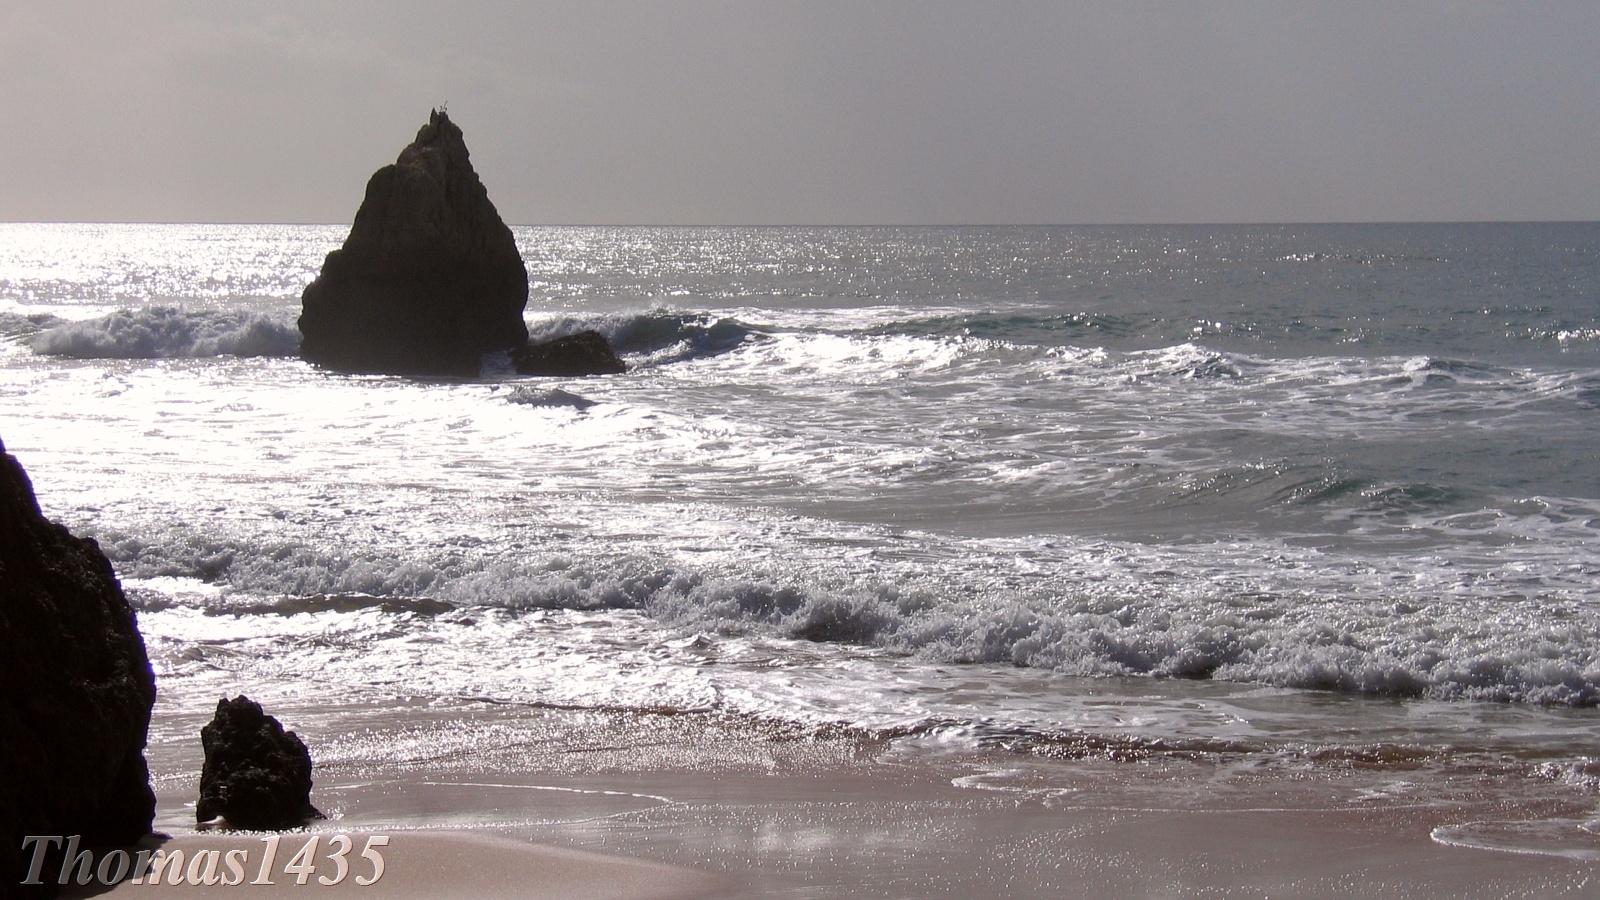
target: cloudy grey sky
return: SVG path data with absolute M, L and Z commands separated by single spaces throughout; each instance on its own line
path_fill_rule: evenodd
M 448 102 L 492 197 L 509 223 L 860 224 L 1600 219 L 1600 4 L 1589 2 L 1018 2 L 406 2 L 72 2 L 68 0 L 9 0 L 0 7 L 0 95 L 8 106 L 0 149 L 0 221 L 349 222 L 371 171 L 394 158 L 437 104 Z

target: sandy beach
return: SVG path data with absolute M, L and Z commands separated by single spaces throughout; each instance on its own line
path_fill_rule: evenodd
M 192 817 L 202 717 L 171 697 L 158 707 L 151 753 L 166 851 L 244 850 L 245 885 L 120 884 L 111 893 L 337 892 L 374 897 L 1069 897 L 1230 896 L 1589 897 L 1600 882 L 1600 844 L 1590 807 L 1570 791 L 1510 796 L 1491 767 L 1436 772 L 1405 758 L 1345 758 L 1279 769 L 1256 758 L 1164 751 L 1109 742 L 975 749 L 911 735 L 899 738 L 701 713 L 542 709 L 465 700 L 424 702 L 374 696 L 314 705 L 303 682 L 263 699 L 291 727 L 301 727 L 318 762 L 313 799 L 330 818 L 281 836 L 272 874 L 261 876 L 264 835 L 195 831 Z M 384 874 L 375 884 L 357 884 L 372 868 L 359 854 L 372 835 L 386 836 Z M 315 835 L 319 841 L 305 885 L 284 865 Z M 349 870 L 341 880 L 329 857 L 338 834 L 350 837 Z

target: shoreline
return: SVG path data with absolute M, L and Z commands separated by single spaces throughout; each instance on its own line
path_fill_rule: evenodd
M 888 737 L 843 728 L 751 720 L 717 713 L 549 709 L 463 700 L 363 696 L 317 703 L 317 686 L 297 681 L 250 692 L 309 743 L 316 766 L 312 799 L 330 818 L 284 836 L 283 847 L 301 847 L 312 836 L 388 834 L 397 865 L 362 896 L 780 897 L 1143 896 L 1213 892 L 1273 896 L 1583 896 L 1600 883 L 1600 844 L 1593 791 L 1532 790 L 1491 765 L 1434 769 L 1414 758 L 1343 757 L 1313 764 L 1281 764 L 1249 754 L 1174 752 L 1129 756 L 1112 747 L 984 746 L 944 742 L 935 735 Z M 192 683 L 158 703 L 149 756 L 158 798 L 156 829 L 173 835 L 173 847 L 260 846 L 261 834 L 197 833 L 192 825 L 204 688 Z M 310 883 L 277 890 L 353 890 Z M 239 888 L 162 887 L 191 893 Z

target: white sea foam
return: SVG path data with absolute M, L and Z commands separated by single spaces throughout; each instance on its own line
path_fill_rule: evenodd
M 634 519 L 617 536 L 643 529 L 659 535 L 617 558 L 612 539 L 593 533 L 581 544 L 531 553 L 506 547 L 441 545 L 437 552 L 339 542 L 337 551 L 289 540 L 260 545 L 179 530 L 156 541 L 102 533 L 101 541 L 127 578 L 189 577 L 230 588 L 233 593 L 190 594 L 178 602 L 227 613 L 256 608 L 258 597 L 361 594 L 398 599 L 426 597 L 461 608 L 637 610 L 679 629 L 774 636 L 884 648 L 932 661 L 1006 663 L 1078 675 L 1144 675 L 1221 679 L 1358 692 L 1586 705 L 1600 700 L 1600 660 L 1582 619 L 1563 622 L 1599 601 L 1582 571 L 1573 571 L 1566 586 L 1546 575 L 1536 585 L 1543 598 L 1509 606 L 1500 598 L 1537 556 L 1493 564 L 1398 559 L 1386 566 L 1262 543 L 1207 545 L 1164 551 L 1136 545 L 1064 542 L 1048 549 L 1020 540 L 951 541 L 871 529 L 831 535 L 831 549 L 795 545 L 826 527 L 816 522 L 740 522 L 712 509 L 688 509 L 671 516 L 696 523 L 690 532 Z M 1197 570 L 1215 573 L 1203 589 L 1189 581 Z M 1325 594 L 1296 587 L 1309 582 L 1328 586 Z M 726 554 L 706 547 L 708 540 L 738 550 Z

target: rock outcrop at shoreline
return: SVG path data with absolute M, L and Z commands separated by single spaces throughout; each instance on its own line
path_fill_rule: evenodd
M 527 273 L 509 228 L 504 224 L 472 166 L 461 130 L 437 109 L 395 163 L 378 170 L 369 180 L 364 198 L 343 247 L 328 254 L 320 274 L 302 293 L 301 356 L 311 362 L 339 371 L 415 375 L 477 375 L 483 354 L 525 346 L 528 336 L 522 316 L 528 297 Z
M 297 827 L 312 818 L 323 818 L 310 802 L 312 762 L 307 748 L 294 732 L 285 732 L 277 719 L 265 713 L 259 704 L 242 695 L 231 700 L 220 699 L 213 720 L 201 729 L 204 756 L 196 818 L 201 824 L 222 817 L 230 828 L 252 830 L 281 830 Z
M 541 376 L 572 377 L 607 374 L 620 374 L 626 371 L 626 365 L 617 356 L 603 335 L 593 330 L 586 330 L 579 333 L 536 344 L 531 344 L 513 351 L 510 356 L 518 374 Z
M 144 753 L 155 692 L 154 676 L 133 613 L 108 560 L 93 539 L 79 538 L 43 517 L 26 470 L 0 445 L 0 682 L 0 841 L 0 875 L 16 886 L 33 851 L 21 855 L 25 835 L 81 835 L 84 845 L 132 843 L 150 832 L 155 804 Z M 52 851 L 45 866 L 59 866 L 59 851 Z

